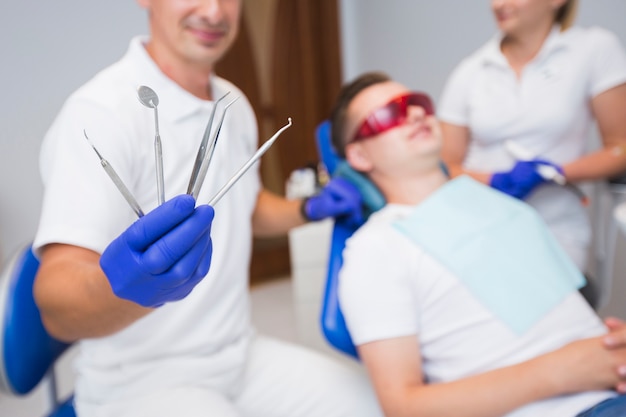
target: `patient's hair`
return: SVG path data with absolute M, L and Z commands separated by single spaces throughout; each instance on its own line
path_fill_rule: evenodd
M 330 118 L 331 126 L 331 133 L 332 143 L 337 153 L 343 158 L 345 158 L 345 149 L 348 139 L 346 136 L 346 127 L 347 109 L 354 98 L 363 90 L 373 85 L 386 82 L 391 80 L 389 76 L 382 72 L 369 72 L 363 74 L 355 79 L 351 82 L 343 86 L 339 93 L 332 110 Z

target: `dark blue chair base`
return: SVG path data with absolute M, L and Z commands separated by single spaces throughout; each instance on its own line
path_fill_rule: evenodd
M 72 395 L 58 406 L 58 407 L 53 413 L 48 415 L 48 417 L 76 417 L 76 415 L 73 404 L 73 395 Z

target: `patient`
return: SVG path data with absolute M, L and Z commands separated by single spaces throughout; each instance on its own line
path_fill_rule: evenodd
M 440 167 L 441 135 L 429 97 L 413 92 L 381 73 L 366 73 L 342 89 L 332 114 L 332 139 L 337 152 L 346 158 L 351 167 L 367 176 L 380 189 L 387 202 L 347 241 L 339 287 L 340 303 L 353 340 L 373 382 L 386 416 L 525 417 L 626 416 L 626 402 L 623 366 L 626 355 L 623 349 L 603 349 L 602 337 L 608 330 L 577 291 L 584 281 L 532 208 L 463 176 L 450 181 Z

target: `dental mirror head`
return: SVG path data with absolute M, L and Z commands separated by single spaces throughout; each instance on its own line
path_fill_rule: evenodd
M 156 108 L 159 103 L 159 99 L 155 91 L 147 86 L 143 85 L 137 88 L 137 92 L 139 101 L 145 106 L 151 108 Z
M 154 109 L 155 133 L 154 147 L 155 151 L 155 158 L 157 182 L 157 191 L 159 204 L 163 204 L 165 200 L 164 187 L 163 158 L 162 153 L 162 146 L 159 132 L 158 111 L 157 107 L 159 103 L 159 100 L 156 92 L 149 87 L 143 85 L 137 88 L 138 100 L 146 107 Z

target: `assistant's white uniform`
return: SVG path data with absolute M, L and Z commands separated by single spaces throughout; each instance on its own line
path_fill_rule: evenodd
M 529 150 L 531 154 L 562 165 L 577 159 L 585 154 L 588 148 L 589 131 L 594 121 L 590 106 L 590 99 L 626 81 L 626 54 L 615 35 L 601 28 L 587 28 L 573 27 L 564 32 L 555 26 L 537 56 L 524 69 L 519 80 L 500 50 L 501 36 L 497 36 L 459 64 L 447 81 L 438 109 L 438 117 L 444 122 L 470 128 L 470 143 L 464 165 L 469 170 L 494 172 L 511 170 L 515 161 L 502 145 L 508 140 L 515 142 Z M 584 271 L 591 235 L 591 226 L 585 208 L 571 191 L 551 184 L 539 186 L 526 200 L 539 211 L 557 239 L 579 268 Z
M 373 396 L 363 377 L 321 356 L 297 347 L 255 336 L 249 317 L 248 270 L 251 251 L 251 219 L 260 187 L 258 168 L 253 168 L 219 202 L 212 227 L 213 253 L 211 271 L 183 301 L 167 304 L 121 331 L 107 337 L 80 341 L 80 353 L 75 365 L 77 373 L 76 403 L 79 416 L 171 416 L 175 413 L 186 416 L 329 416 L 380 415 Z M 154 110 L 143 106 L 136 98 L 139 85 L 150 86 L 159 95 L 158 113 L 162 143 L 166 199 L 185 193 L 198 147 L 213 105 L 190 94 L 165 76 L 147 54 L 140 38 L 134 38 L 124 58 L 98 74 L 69 98 L 47 134 L 42 147 L 40 164 L 45 191 L 41 220 L 34 244 L 35 250 L 48 243 L 58 242 L 89 248 L 99 253 L 135 220 L 136 216 L 104 171 L 96 155 L 83 136 L 83 130 L 128 186 L 145 213 L 156 207 L 157 197 L 154 151 Z M 214 99 L 230 91 L 224 102 L 240 97 L 228 110 L 205 182 L 198 198 L 198 203 L 206 203 L 257 149 L 257 127 L 252 108 L 241 91 L 226 80 L 213 75 L 211 82 Z
M 602 323 L 579 293 L 574 290 L 523 334 L 517 333 L 479 300 L 463 281 L 402 233 L 394 226 L 394 222 L 407 218 L 415 207 L 390 204 L 376 213 L 347 241 L 344 253 L 344 261 L 339 277 L 339 298 L 349 331 L 355 345 L 381 340 L 415 335 L 420 347 L 424 377 L 428 383 L 449 382 L 524 361 L 562 346 L 573 340 L 600 335 L 607 332 Z M 572 417 L 605 399 L 616 396 L 614 392 L 600 391 L 560 397 L 534 403 L 510 413 L 505 417 Z M 480 251 L 480 239 L 475 239 L 475 250 Z

